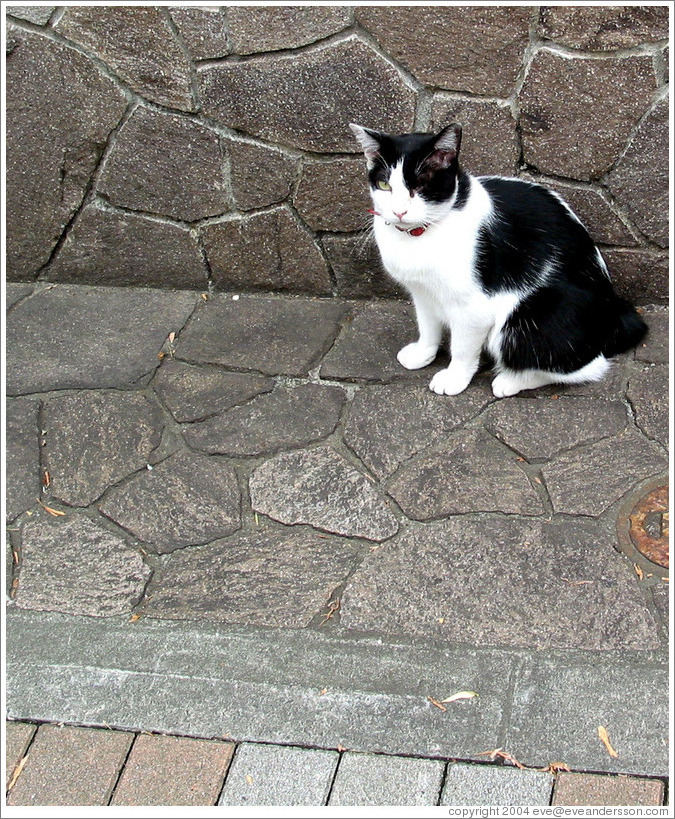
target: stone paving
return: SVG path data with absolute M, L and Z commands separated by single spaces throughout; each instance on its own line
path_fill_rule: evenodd
M 349 668 L 359 655 L 419 644 L 456 658 L 464 653 L 487 705 L 479 717 L 492 725 L 482 741 L 508 738 L 546 765 L 552 746 L 577 756 L 579 769 L 663 775 L 664 726 L 660 695 L 639 719 L 634 708 L 661 673 L 667 651 L 668 573 L 619 550 L 615 521 L 628 495 L 668 472 L 668 310 L 657 305 L 641 308 L 651 331 L 642 347 L 617 359 L 605 383 L 544 389 L 497 401 L 485 371 L 458 397 L 438 397 L 426 385 L 447 356 L 421 371 L 407 372 L 396 363 L 395 351 L 414 336 L 413 308 L 407 303 L 35 284 L 7 286 L 7 555 L 9 604 L 20 634 L 56 633 L 53 624 L 95 620 L 114 635 L 147 623 L 136 651 L 160 658 L 174 624 L 195 631 L 196 647 L 212 628 L 253 645 L 272 629 L 326 638 Z M 626 750 L 619 764 L 586 747 L 567 715 L 609 720 L 595 705 L 609 708 Z M 248 716 L 237 739 L 331 747 L 327 722 L 286 738 Z M 108 711 L 75 707 L 39 714 L 29 691 L 20 691 L 13 718 L 100 723 Z M 129 714 L 116 725 L 209 737 L 207 730 L 177 721 L 137 725 Z M 462 720 L 456 747 L 444 756 L 469 759 L 479 750 Z M 604 665 L 602 696 L 576 701 L 593 683 L 592 664 Z M 411 753 L 393 738 L 359 750 Z M 56 654 L 44 667 L 55 692 L 63 667 Z M 270 656 L 290 662 L 296 644 L 280 641 Z M 503 669 L 507 697 L 492 709 L 490 695 L 498 698 L 497 669 Z M 626 748 L 636 730 L 654 755 Z M 365 666 L 356 664 L 349 685 L 361 686 Z M 357 799 L 347 783 L 330 798 Z M 89 642 L 82 668 L 92 668 L 95 641 Z M 438 709 L 424 698 L 423 723 Z M 236 700 L 239 671 L 228 661 Z M 428 755 L 434 741 L 413 753 Z

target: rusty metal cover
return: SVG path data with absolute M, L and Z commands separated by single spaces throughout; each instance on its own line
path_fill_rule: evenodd
M 647 563 L 642 567 L 648 570 L 649 564 L 654 568 L 658 566 L 669 569 L 669 480 L 666 474 L 660 478 L 651 479 L 638 487 L 625 500 L 617 520 L 617 531 L 621 550 L 634 560 L 646 559 Z

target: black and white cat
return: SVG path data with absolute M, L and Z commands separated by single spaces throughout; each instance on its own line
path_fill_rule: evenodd
M 458 165 L 462 126 L 453 123 L 436 134 L 415 133 L 393 136 L 350 124 L 366 155 L 373 204 L 374 234 L 385 270 L 413 296 L 420 339 L 400 349 L 397 360 L 408 369 L 422 368 L 434 361 L 445 329 L 450 330 L 450 365 L 433 376 L 429 387 L 438 394 L 455 395 L 465 390 L 478 368 L 483 349 L 493 358 L 496 374 L 491 387 L 499 398 L 552 383 L 579 383 L 601 379 L 609 371 L 609 358 L 638 344 L 647 328 L 632 306 L 615 294 L 604 260 L 580 220 L 557 194 L 530 182 L 499 177 L 473 177 Z

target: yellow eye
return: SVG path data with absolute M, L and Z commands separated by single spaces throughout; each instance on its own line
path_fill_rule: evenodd
M 391 191 L 391 186 L 387 181 L 383 180 L 378 180 L 377 185 L 380 190 L 387 191 Z

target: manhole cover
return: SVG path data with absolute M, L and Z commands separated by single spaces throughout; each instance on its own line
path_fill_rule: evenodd
M 630 496 L 618 520 L 620 540 L 626 545 L 626 541 L 644 557 L 652 563 L 665 568 L 669 568 L 669 486 L 667 480 L 653 481 L 647 486 L 643 486 L 641 493 Z

